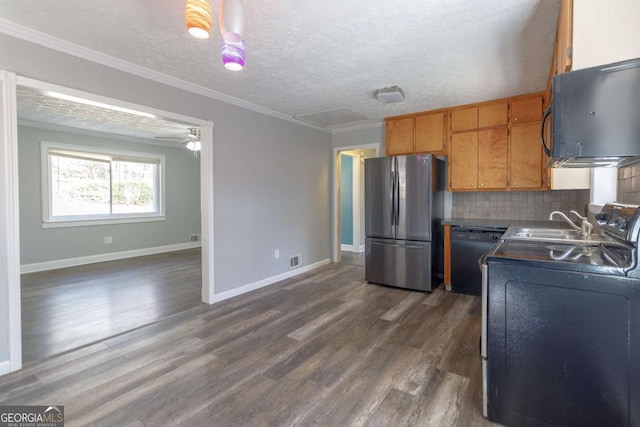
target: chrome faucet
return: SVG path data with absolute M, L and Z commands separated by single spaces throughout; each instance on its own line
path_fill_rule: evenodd
M 569 211 L 581 220 L 581 232 L 584 238 L 588 238 L 591 234 L 593 230 L 593 225 L 588 221 L 587 217 L 582 216 L 581 214 L 574 210 Z
M 549 220 L 553 220 L 553 217 L 556 215 L 560 216 L 565 222 L 575 230 L 580 232 L 583 238 L 587 238 L 590 236 L 593 229 L 593 225 L 584 217 L 574 210 L 571 211 L 571 213 L 578 217 L 581 221 L 581 226 L 576 225 L 567 215 L 560 211 L 555 211 L 551 212 L 549 216 Z

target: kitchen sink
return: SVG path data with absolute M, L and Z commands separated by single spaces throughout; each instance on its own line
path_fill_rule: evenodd
M 579 231 L 571 229 L 537 228 L 517 228 L 503 237 L 507 240 L 519 240 L 540 241 L 551 242 L 574 243 L 593 244 L 602 242 L 602 238 L 600 236 L 593 234 L 585 238 Z

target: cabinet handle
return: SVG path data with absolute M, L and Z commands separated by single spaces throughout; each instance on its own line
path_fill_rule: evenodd
M 484 126 L 486 124 L 484 122 L 480 122 L 480 126 Z
M 517 182 L 512 182 L 514 183 L 511 185 L 516 186 L 518 185 Z
M 474 183 L 472 183 L 471 186 L 474 187 L 477 185 Z
M 472 127 L 476 127 L 476 123 L 474 121 L 471 125 Z
M 518 121 L 519 120 L 516 116 L 514 119 L 514 121 Z
M 481 187 L 485 185 L 482 183 L 479 184 Z

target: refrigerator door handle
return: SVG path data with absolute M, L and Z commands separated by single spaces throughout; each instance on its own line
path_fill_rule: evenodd
M 395 220 L 396 227 L 399 226 L 399 222 L 400 198 L 400 186 L 399 177 L 400 175 L 398 171 L 398 166 L 396 162 L 396 183 L 395 214 L 396 217 Z M 397 235 L 397 229 L 396 231 L 396 237 Z M 396 161 L 397 163 L 397 159 L 396 157 Z
M 392 189 L 390 197 L 391 199 L 390 207 L 391 205 L 390 213 L 391 221 L 391 225 L 392 227 L 395 223 L 395 185 L 395 170 L 392 169 L 391 174 L 391 185 Z

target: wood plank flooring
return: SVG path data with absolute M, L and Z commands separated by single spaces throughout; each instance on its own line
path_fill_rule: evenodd
M 23 363 L 28 363 L 92 343 L 151 323 L 201 304 L 201 271 L 200 248 L 133 258 L 21 275 L 23 346 Z
M 481 416 L 480 363 L 478 352 L 480 298 L 444 292 L 441 286 L 430 295 L 364 283 L 364 268 L 347 264 L 333 264 L 212 306 L 201 305 L 154 324 L 38 363 L 0 379 L 0 404 L 65 404 L 66 426 L 456 426 L 491 425 Z

